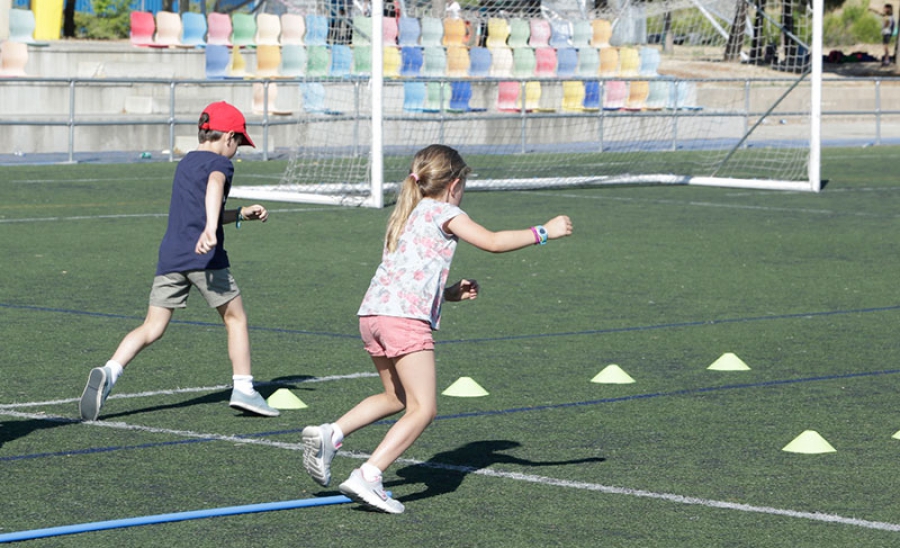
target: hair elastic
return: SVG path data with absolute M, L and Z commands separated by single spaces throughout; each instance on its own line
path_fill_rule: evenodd
M 414 180 L 418 183 L 420 180 L 419 176 L 414 172 L 411 172 L 410 175 Z

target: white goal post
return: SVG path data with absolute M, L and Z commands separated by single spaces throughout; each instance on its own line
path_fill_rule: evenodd
M 372 1 L 350 0 L 287 0 L 281 9 L 304 16 L 307 40 L 301 45 L 282 44 L 284 59 L 301 53 L 305 61 L 290 80 L 272 80 L 266 89 L 278 87 L 281 97 L 294 97 L 297 121 L 283 176 L 275 185 L 234 185 L 230 196 L 263 200 L 382 207 L 407 173 L 413 152 L 434 142 L 456 147 L 473 168 L 467 189 L 524 189 L 622 184 L 681 184 L 816 192 L 821 189 L 820 158 L 823 0 L 608 0 L 598 7 L 574 0 L 443 0 L 418 5 L 415 0 Z M 325 39 L 310 33 L 325 20 Z

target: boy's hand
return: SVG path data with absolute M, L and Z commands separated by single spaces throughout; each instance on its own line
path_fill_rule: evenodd
M 452 286 L 445 288 L 444 297 L 446 301 L 451 301 L 472 300 L 478 297 L 479 283 L 475 280 L 471 280 L 463 279 Z
M 554 218 L 547 222 L 544 226 L 547 231 L 549 239 L 556 239 L 571 235 L 573 230 L 572 222 L 568 216 L 562 215 Z
M 240 211 L 245 220 L 258 220 L 264 222 L 268 219 L 268 211 L 261 205 L 255 204 L 250 206 L 243 206 Z
M 217 241 L 215 230 L 211 230 L 207 229 L 202 232 L 195 247 L 195 253 L 199 255 L 205 254 L 216 247 Z

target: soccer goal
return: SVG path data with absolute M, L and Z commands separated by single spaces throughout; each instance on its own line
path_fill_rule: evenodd
M 407 173 L 413 152 L 429 144 L 442 143 L 458 149 L 474 170 L 466 189 L 528 189 L 623 184 L 677 184 L 805 191 L 819 191 L 822 0 L 610 0 L 593 5 L 580 0 L 504 0 L 412 2 L 402 0 L 344 3 L 350 0 L 287 0 L 286 9 L 304 15 L 306 39 L 302 46 L 281 46 L 304 54 L 303 76 L 298 85 L 299 110 L 287 167 L 278 185 L 233 187 L 232 196 L 270 200 L 382 207 Z

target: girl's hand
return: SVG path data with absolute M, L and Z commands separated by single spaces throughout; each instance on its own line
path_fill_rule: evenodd
M 479 283 L 475 280 L 471 280 L 463 279 L 452 286 L 445 288 L 444 297 L 446 301 L 451 301 L 472 300 L 478 297 Z
M 241 214 L 245 220 L 258 220 L 264 222 L 268 219 L 268 211 L 261 205 L 255 204 L 250 206 L 243 206 L 240 210 Z
M 202 255 L 207 253 L 216 247 L 217 241 L 215 230 L 211 230 L 207 229 L 201 234 L 195 246 L 195 254 Z
M 573 230 L 572 223 L 569 217 L 564 215 L 562 215 L 554 218 L 543 225 L 547 231 L 549 239 L 556 239 L 571 235 Z

